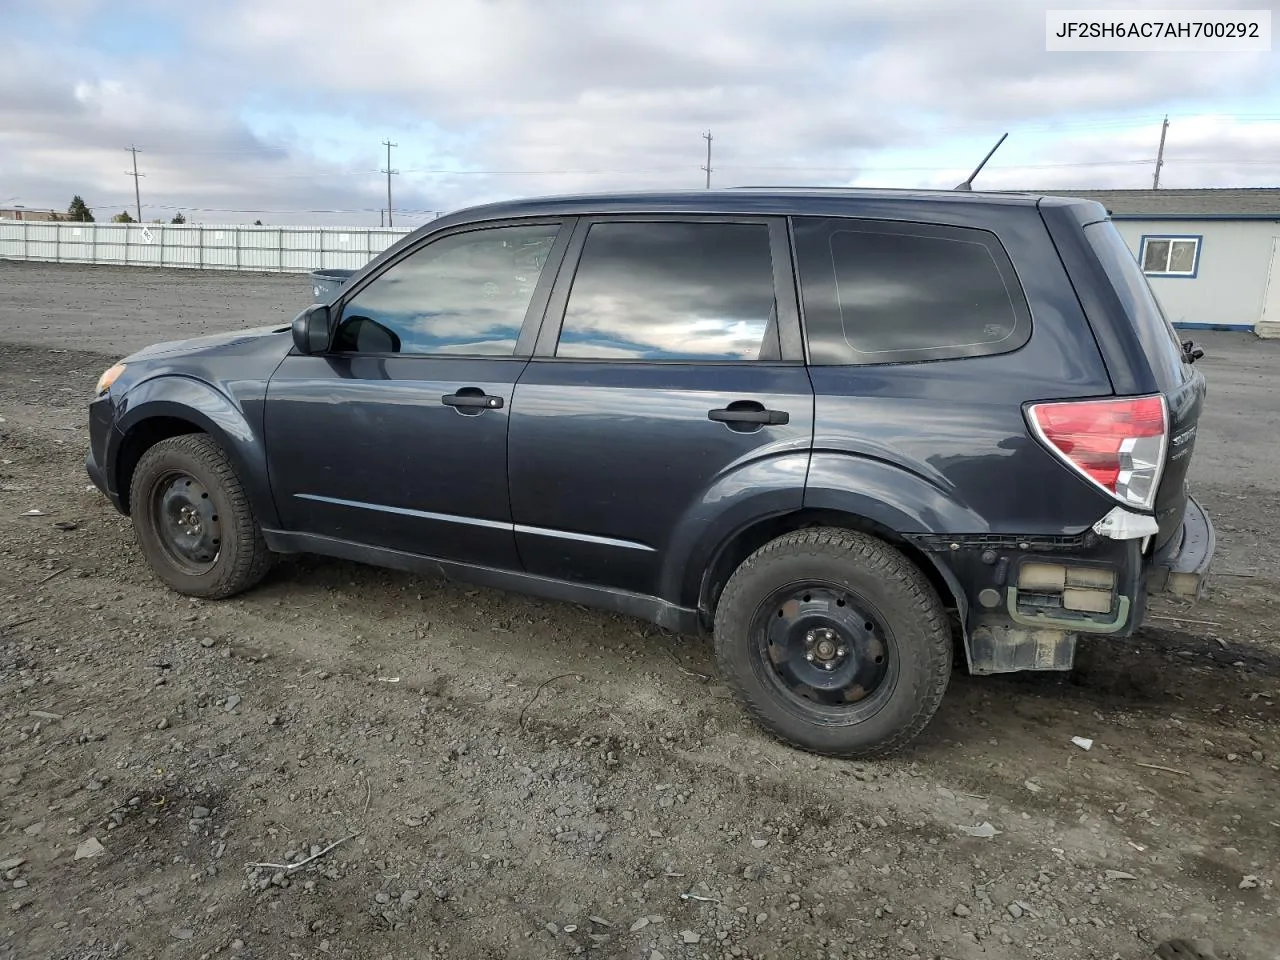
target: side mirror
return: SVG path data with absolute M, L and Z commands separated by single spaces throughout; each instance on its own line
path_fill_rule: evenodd
M 330 331 L 329 327 L 330 315 L 329 307 L 324 304 L 314 304 L 298 315 L 292 323 L 292 335 L 295 346 L 300 353 L 307 355 L 323 352 L 328 349 L 330 338 Z

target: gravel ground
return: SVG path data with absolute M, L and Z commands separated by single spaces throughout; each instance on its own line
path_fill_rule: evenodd
M 1206 599 L 1190 610 L 1165 604 L 1134 641 L 1087 640 L 1072 674 L 971 678 L 958 671 L 937 719 L 905 755 L 871 765 L 819 759 L 776 744 L 751 726 L 716 678 L 707 641 L 668 634 L 636 620 L 464 585 L 314 558 L 287 559 L 257 591 L 226 603 L 191 602 L 151 579 L 127 523 L 87 486 L 85 402 L 98 373 L 122 353 L 155 340 L 289 319 L 309 298 L 304 279 L 0 263 L 0 931 L 0 957 L 69 960 L 158 957 L 736 958 L 1142 958 L 1166 936 L 1208 936 L 1223 957 L 1269 960 L 1280 955 L 1280 814 L 1275 807 L 1280 738 L 1277 478 L 1280 474 L 1280 345 L 1223 333 L 1202 337 L 1211 392 L 1193 468 L 1194 488 L 1219 525 L 1218 575 Z

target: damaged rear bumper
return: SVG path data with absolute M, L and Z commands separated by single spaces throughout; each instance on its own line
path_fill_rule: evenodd
M 1216 535 L 1212 522 L 1203 507 L 1192 497 L 1188 495 L 1181 531 L 1154 557 L 1148 572 L 1147 583 L 1148 593 L 1169 595 L 1197 599 L 1203 594 L 1216 546 Z

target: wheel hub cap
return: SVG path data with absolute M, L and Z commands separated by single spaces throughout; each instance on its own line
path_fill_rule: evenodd
M 887 631 L 862 600 L 850 592 L 830 585 L 791 586 L 777 592 L 758 610 L 755 635 L 775 679 L 789 694 L 829 707 L 849 708 L 874 698 L 892 684 L 885 682 L 895 670 Z
M 216 561 L 221 546 L 221 530 L 220 519 L 208 490 L 196 478 L 179 473 L 158 486 L 154 509 L 155 526 L 167 551 L 184 567 L 196 571 L 206 569 Z

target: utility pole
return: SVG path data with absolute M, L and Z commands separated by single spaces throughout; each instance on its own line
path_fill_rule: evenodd
M 400 172 L 393 169 L 391 165 L 391 149 L 399 145 L 388 140 L 383 140 L 383 144 L 387 149 L 387 162 L 386 167 L 382 172 L 386 174 L 387 180 L 387 227 L 393 226 L 392 211 L 392 197 L 391 176 Z
M 1158 151 L 1153 180 L 1153 189 L 1158 189 L 1166 139 L 1166 135 L 1169 124 L 1168 116 L 1166 115 L 1162 125 Z
M 142 221 L 140 198 L 139 177 L 146 175 L 140 174 L 137 168 L 137 157 L 138 147 L 132 146 L 127 149 L 132 154 L 133 166 L 132 172 L 125 171 L 126 175 L 130 175 L 134 178 L 135 184 L 135 198 L 136 206 L 137 220 L 140 224 Z
M 712 169 L 711 162 L 711 158 L 712 134 L 709 130 L 701 136 L 706 140 L 706 164 L 700 168 L 706 172 L 705 188 L 710 190 Z

